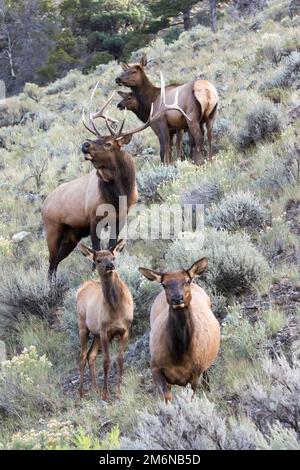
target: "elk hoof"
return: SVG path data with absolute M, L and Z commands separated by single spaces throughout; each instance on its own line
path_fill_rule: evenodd
M 164 397 L 166 405 L 169 401 L 170 403 L 172 399 L 172 394 L 171 390 L 167 390 L 169 391 L 164 392 Z

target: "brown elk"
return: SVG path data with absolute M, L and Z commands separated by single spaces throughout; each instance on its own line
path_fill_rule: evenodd
M 92 390 L 98 392 L 95 370 L 95 363 L 99 349 L 102 351 L 104 376 L 102 400 L 108 400 L 108 375 L 110 366 L 109 343 L 117 337 L 119 342 L 117 360 L 119 374 L 116 389 L 116 394 L 119 398 L 124 364 L 124 352 L 128 341 L 130 325 L 133 319 L 133 301 L 132 296 L 127 286 L 121 279 L 115 269 L 115 257 L 123 249 L 125 242 L 121 239 L 112 250 L 96 251 L 80 243 L 79 248 L 83 255 L 92 260 L 95 264 L 101 281 L 91 280 L 87 281 L 78 289 L 76 299 L 81 352 L 80 357 L 80 384 L 79 388 L 80 396 L 83 396 L 83 385 L 84 371 L 87 360 L 90 368 Z M 93 335 L 92 345 L 87 349 L 89 334 Z
M 138 269 L 148 280 L 160 282 L 164 289 L 156 298 L 151 308 L 150 319 L 151 326 L 150 339 L 151 366 L 153 379 L 164 397 L 166 402 L 172 399 L 171 385 L 185 386 L 189 383 L 195 393 L 201 374 L 205 373 L 216 357 L 219 349 L 220 341 L 220 326 L 211 309 L 210 299 L 203 289 L 192 282 L 195 276 L 199 275 L 207 268 L 208 262 L 207 258 L 202 258 L 186 270 L 164 273 L 145 268 Z
M 117 107 L 121 110 L 127 109 L 133 112 L 141 121 L 145 122 L 147 119 L 145 111 L 141 106 L 139 102 L 132 92 L 128 92 L 118 91 L 118 93 L 123 99 L 118 103 Z M 183 138 L 184 130 L 182 129 L 169 128 L 170 138 L 170 159 L 172 159 L 172 152 L 174 137 L 176 134 L 176 153 L 177 159 L 183 159 L 182 151 L 183 145 Z M 157 135 L 159 139 L 159 133 L 157 133 L 157 127 L 154 126 L 153 130 Z M 177 85 L 168 85 L 171 86 L 179 86 Z
M 106 215 L 98 215 L 101 205 L 108 204 L 114 207 L 116 216 L 115 225 L 116 236 L 110 239 L 109 247 L 113 246 L 124 223 L 128 211 L 137 201 L 138 196 L 137 192 L 134 163 L 132 157 L 122 149 L 123 145 L 129 143 L 133 135 L 145 129 L 168 109 L 172 108 L 181 112 L 176 102 L 170 106 L 163 103 L 154 115 L 152 106 L 147 122 L 142 125 L 126 132 L 123 131 L 125 116 L 117 133 L 111 126 L 107 115 L 103 114 L 112 98 L 110 97 L 99 112 L 93 115 L 89 112 L 89 124 L 85 122 L 83 114 L 83 123 L 88 130 L 96 136 L 97 140 L 88 140 L 81 146 L 86 160 L 90 160 L 95 168 L 92 172 L 67 183 L 60 184 L 46 199 L 42 208 L 42 215 L 46 232 L 46 236 L 49 252 L 49 278 L 52 279 L 55 275 L 58 264 L 72 252 L 81 238 L 90 234 L 93 248 L 97 250 L 101 247 L 97 232 L 97 225 Z M 102 136 L 94 123 L 95 117 L 103 117 L 110 132 L 110 136 Z M 126 196 L 127 204 L 124 209 L 119 202 L 121 196 Z M 90 108 L 92 104 L 97 84 L 92 94 Z
M 159 138 L 161 161 L 168 165 L 171 161 L 170 154 L 170 137 L 169 128 L 189 130 L 192 142 L 191 151 L 191 156 L 196 164 L 200 164 L 204 161 L 201 153 L 203 149 L 204 135 L 204 124 L 206 124 L 209 148 L 209 158 L 212 159 L 212 131 L 218 104 L 218 95 L 214 86 L 206 80 L 194 80 L 178 86 L 167 87 L 165 91 L 167 100 L 174 99 L 175 93 L 178 93 L 178 105 L 192 118 L 188 121 L 184 115 L 172 110 L 167 111 L 164 115 L 151 126 Z M 146 114 L 153 102 L 155 112 L 160 103 L 159 97 L 161 92 L 160 88 L 156 87 L 151 83 L 143 68 L 148 64 L 145 54 L 139 63 L 133 64 L 122 63 L 123 73 L 115 79 L 118 85 L 123 85 L 131 88 L 132 92 L 142 108 Z

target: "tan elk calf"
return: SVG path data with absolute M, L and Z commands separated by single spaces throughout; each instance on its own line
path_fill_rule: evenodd
M 162 273 L 145 268 L 138 269 L 148 280 L 160 282 L 164 289 L 156 298 L 151 308 L 150 319 L 151 326 L 150 337 L 151 368 L 154 381 L 162 392 L 166 402 L 172 399 L 171 385 L 185 386 L 189 383 L 195 393 L 201 375 L 207 370 L 217 356 L 220 343 L 220 326 L 211 309 L 210 299 L 203 289 L 192 282 L 195 276 L 199 275 L 206 269 L 208 262 L 207 258 L 202 258 L 186 270 Z
M 82 244 L 79 247 L 83 255 L 91 259 L 95 264 L 100 277 L 100 281 L 90 280 L 84 283 L 77 293 L 77 312 L 81 350 L 80 361 L 80 384 L 79 391 L 81 397 L 83 393 L 83 379 L 85 366 L 88 359 L 93 390 L 98 392 L 95 370 L 95 362 L 100 347 L 103 355 L 104 382 L 103 387 L 103 399 L 108 400 L 108 374 L 110 365 L 109 344 L 114 338 L 118 337 L 119 345 L 117 360 L 119 371 L 116 393 L 119 397 L 124 363 L 124 352 L 128 339 L 130 326 L 133 319 L 133 300 L 129 289 L 119 276 L 115 269 L 115 257 L 122 249 L 125 243 L 121 239 L 112 250 L 96 251 Z M 93 341 L 89 351 L 86 349 L 90 332 L 93 336 Z

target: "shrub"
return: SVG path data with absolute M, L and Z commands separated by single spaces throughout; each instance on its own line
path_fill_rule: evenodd
M 53 411 L 58 408 L 59 400 L 57 389 L 51 381 L 51 375 L 50 373 L 52 365 L 45 356 L 39 356 L 35 346 L 31 346 L 28 351 L 26 348 L 21 354 L 6 361 L 1 364 L 0 375 L 0 412 L 3 417 L 9 417 L 13 418 L 15 424 L 22 422 L 25 418 L 33 420 L 43 412 Z
M 200 184 L 191 188 L 182 193 L 181 197 L 181 201 L 182 205 L 186 204 L 190 204 L 194 205 L 199 204 L 203 204 L 205 208 L 209 207 L 212 203 L 220 200 L 222 194 L 219 186 L 212 182 L 208 181 L 204 181 L 203 184 Z
M 249 111 L 246 116 L 244 126 L 240 130 L 237 137 L 238 146 L 242 149 L 244 149 L 252 145 L 264 140 L 275 133 L 278 133 L 281 129 L 281 125 L 279 113 L 275 105 L 267 101 L 262 101 Z
M 160 403 L 156 408 L 155 413 L 144 412 L 140 414 L 140 420 L 137 426 L 132 428 L 131 437 L 124 437 L 121 441 L 121 449 L 182 450 L 204 450 L 255 449 L 255 441 L 261 438 L 260 432 L 249 421 L 239 422 L 233 419 L 228 424 L 223 416 L 217 412 L 216 405 L 205 397 L 200 398 L 196 397 L 192 400 L 190 390 L 185 390 L 170 404 Z
M 299 87 L 300 77 L 299 79 L 300 69 L 300 52 L 294 51 L 287 57 L 285 64 L 275 75 L 270 79 L 264 82 L 261 87 L 261 90 L 265 90 L 275 88 L 285 88 L 293 86 L 297 89 Z
M 159 194 L 159 186 L 171 180 L 173 180 L 179 176 L 179 171 L 176 167 L 172 166 L 168 166 L 168 167 L 160 165 L 155 167 L 148 165 L 143 168 L 143 171 L 139 171 L 137 175 L 137 182 L 139 194 L 141 198 L 144 202 L 153 202 L 162 200 Z
M 87 434 L 85 430 L 81 427 L 75 428 L 73 424 L 69 421 L 60 421 L 56 419 L 52 419 L 47 422 L 40 420 L 40 425 L 45 426 L 40 430 L 36 430 L 32 429 L 24 433 L 18 432 L 12 435 L 9 442 L 4 446 L 9 450 L 68 450 L 72 449 L 81 450 L 111 450 L 119 448 L 119 429 L 116 425 L 101 442 L 96 438 Z
M 25 95 L 27 97 L 37 102 L 38 102 L 41 97 L 42 92 L 39 86 L 34 83 L 26 83 L 24 86 L 23 92 Z
M 261 253 L 257 250 L 246 235 L 237 233 L 231 234 L 224 230 L 217 231 L 216 229 L 210 228 L 205 231 L 204 244 L 198 241 L 195 237 L 189 240 L 185 239 L 179 239 L 171 244 L 166 254 L 166 264 L 169 269 L 174 269 L 187 268 L 204 255 L 209 258 L 209 265 L 207 271 L 202 279 L 208 288 L 215 288 L 218 292 L 226 294 L 237 294 L 249 289 L 252 284 L 262 279 L 268 273 L 269 269 L 265 259 Z
M 0 113 L 0 127 L 5 126 L 10 126 L 14 125 L 19 124 L 23 116 L 26 112 L 30 111 L 30 107 L 23 101 L 18 98 L 14 97 L 6 98 L 4 109 L 1 106 Z
M 41 269 L 32 269 L 25 271 L 14 271 L 7 273 L 2 281 L 2 287 L 0 297 L 0 323 L 2 332 L 15 328 L 20 319 L 20 315 L 29 316 L 34 315 L 46 320 L 51 323 L 56 319 L 56 312 L 58 307 L 62 306 L 65 294 L 68 288 L 66 278 L 59 276 L 54 284 L 49 283 L 46 272 Z
M 46 88 L 46 94 L 50 95 L 59 93 L 65 91 L 70 90 L 76 87 L 81 77 L 82 76 L 80 71 L 75 70 L 71 70 L 64 78 L 57 80 L 51 84 Z
M 260 321 L 252 325 L 248 320 L 248 319 L 242 316 L 239 309 L 230 309 L 227 317 L 223 326 L 224 357 L 228 359 L 247 359 L 253 361 L 258 358 L 266 347 L 267 333 L 265 323 Z
M 241 229 L 260 230 L 265 224 L 269 216 L 267 212 L 255 195 L 249 192 L 238 191 L 238 192 L 229 194 L 223 199 L 219 205 L 214 205 L 210 210 L 206 218 L 206 223 L 218 229 L 225 229 L 229 231 L 236 231 Z
M 267 430 L 270 424 L 282 423 L 282 425 L 291 429 L 300 437 L 300 365 L 298 360 L 294 359 L 290 364 L 284 356 L 272 360 L 266 357 L 262 362 L 265 380 L 263 382 L 249 378 L 248 386 L 243 393 L 242 399 L 247 408 L 249 413 L 262 431 Z

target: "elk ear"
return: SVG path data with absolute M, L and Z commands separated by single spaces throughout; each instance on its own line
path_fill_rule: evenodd
M 93 262 L 96 251 L 88 247 L 82 243 L 79 243 L 78 247 L 82 254 L 88 258 L 90 258 Z
M 156 281 L 160 283 L 161 283 L 162 279 L 162 273 L 149 269 L 142 267 L 140 267 L 138 268 L 140 273 L 149 280 L 152 281 Z
M 147 65 L 147 58 L 145 53 L 144 53 L 140 60 L 140 64 L 143 68 L 144 67 Z
M 115 246 L 111 251 L 114 256 L 118 255 L 124 248 L 126 243 L 126 240 L 122 239 L 120 239 L 116 244 Z
M 129 93 L 128 92 L 118 91 L 117 92 L 122 98 L 126 98 Z
M 194 263 L 187 271 L 189 275 L 192 279 L 196 276 L 198 276 L 204 272 L 207 268 L 208 264 L 208 258 L 204 257 Z
M 132 134 L 127 134 L 129 135 L 126 135 L 122 137 L 117 140 L 119 146 L 121 147 L 121 146 L 129 144 L 132 138 Z
M 127 63 L 123 62 L 120 63 L 120 64 L 123 70 L 126 71 L 129 67 L 129 65 Z

